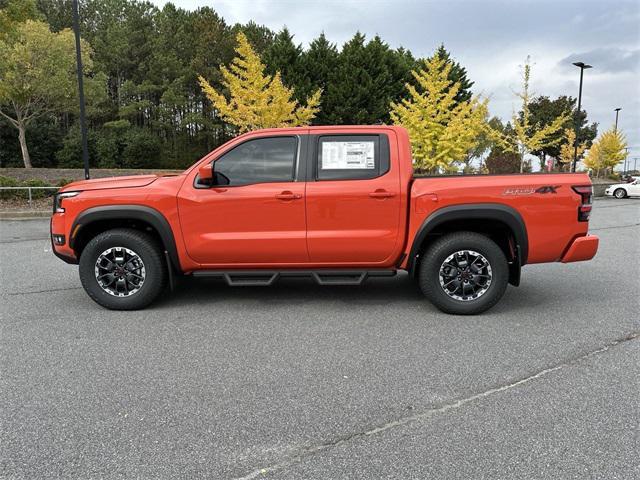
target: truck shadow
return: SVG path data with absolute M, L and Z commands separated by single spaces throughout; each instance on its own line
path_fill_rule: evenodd
M 162 308 L 178 308 L 195 304 L 202 305 L 212 305 L 224 303 L 249 303 L 261 305 L 289 307 L 293 304 L 301 305 L 314 303 L 316 307 L 323 304 L 329 305 L 339 303 L 344 305 L 344 309 L 363 306 L 393 307 L 399 304 L 420 309 L 426 313 L 443 314 L 423 296 L 416 282 L 405 273 L 399 273 L 395 278 L 373 278 L 358 286 L 333 286 L 319 285 L 310 279 L 282 279 L 270 286 L 228 286 L 222 279 L 184 277 L 178 278 L 173 293 L 168 293 L 155 305 Z M 509 286 L 500 302 L 487 313 L 509 314 L 520 311 L 539 308 L 549 301 L 548 295 L 540 295 L 536 285 L 522 285 L 517 288 Z M 558 297 L 562 298 L 562 292 L 557 292 Z
M 178 279 L 173 294 L 165 296 L 158 304 L 186 304 L 195 302 L 202 303 L 237 302 L 248 301 L 261 303 L 289 305 L 293 303 L 326 302 L 342 302 L 352 305 L 387 305 L 394 302 L 418 302 L 428 304 L 415 282 L 404 273 L 391 278 L 371 278 L 361 285 L 355 286 L 333 286 L 319 285 L 310 279 L 282 279 L 270 286 L 228 286 L 223 280 L 191 277 L 187 276 Z

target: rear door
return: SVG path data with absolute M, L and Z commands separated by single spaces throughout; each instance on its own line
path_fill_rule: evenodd
M 304 199 L 305 187 L 304 178 L 299 180 L 298 161 L 305 136 L 284 135 L 249 139 L 237 145 L 214 160 L 214 185 L 210 187 L 199 186 L 193 174 L 184 184 L 178 197 L 178 204 L 183 235 L 188 254 L 195 261 L 205 265 L 218 266 L 242 266 L 247 267 L 276 264 L 300 264 L 308 261 Z
M 388 134 L 363 134 L 331 134 L 310 136 L 310 171 L 306 188 L 307 244 L 311 263 L 325 264 L 382 265 L 389 261 L 394 254 L 398 243 L 401 210 L 400 181 L 397 155 L 391 154 Z

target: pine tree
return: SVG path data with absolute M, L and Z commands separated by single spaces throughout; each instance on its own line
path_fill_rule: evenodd
M 389 121 L 389 103 L 400 99 L 404 89 L 404 85 L 409 79 L 412 66 L 408 60 L 409 56 L 404 50 L 393 50 L 377 36 L 366 44 L 364 35 L 358 32 L 352 39 L 345 43 L 338 57 L 335 67 L 329 74 L 328 86 L 324 96 L 322 121 L 331 124 L 374 124 Z
M 229 100 L 221 93 L 216 90 L 200 75 L 199 79 L 200 85 L 207 96 L 224 120 L 237 127 L 240 133 L 256 129 L 265 128 L 307 125 L 318 111 L 321 91 L 317 91 L 307 98 L 306 106 L 301 106 L 293 98 L 293 90 L 284 86 L 279 71 L 273 76 L 265 74 L 265 67 L 244 34 L 240 32 L 237 36 L 238 45 L 236 49 L 237 56 L 229 67 L 220 66 L 223 87 L 229 92 Z
M 433 55 L 439 57 L 445 61 L 445 64 L 450 64 L 451 68 L 447 78 L 453 84 L 459 84 L 460 87 L 455 97 L 456 104 L 457 103 L 468 101 L 472 98 L 472 93 L 471 89 L 474 83 L 468 79 L 466 69 L 456 61 L 452 59 L 449 50 L 448 52 L 442 43 Z
M 301 96 L 301 86 L 303 82 L 301 71 L 301 56 L 303 51 L 301 45 L 295 45 L 293 41 L 293 36 L 286 27 L 276 34 L 273 41 L 262 56 L 263 61 L 266 67 L 266 73 L 270 75 L 274 75 L 279 72 L 286 86 L 294 90 L 297 101 L 303 101 L 306 97 Z
M 438 55 L 435 55 L 424 62 L 424 69 L 412 72 L 418 87 L 409 84 L 405 85 L 409 93 L 409 98 L 391 104 L 391 118 L 394 124 L 401 125 L 408 129 L 411 140 L 413 154 L 416 168 L 433 173 L 454 170 L 456 162 L 461 162 L 477 141 L 478 137 L 486 128 L 487 102 L 476 97 L 457 104 L 455 99 L 462 85 L 450 81 L 449 76 L 452 65 Z
M 328 41 L 322 32 L 319 37 L 313 40 L 310 44 L 308 49 L 303 52 L 300 58 L 300 79 L 296 91 L 298 98 L 306 98 L 319 89 L 325 92 L 322 101 L 323 107 L 312 122 L 317 125 L 328 124 L 327 118 L 328 108 L 326 104 L 326 94 L 330 82 L 330 78 L 336 67 L 338 59 L 338 52 L 336 46 Z

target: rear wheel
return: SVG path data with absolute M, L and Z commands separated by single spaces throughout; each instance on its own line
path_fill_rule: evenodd
M 156 299 L 165 287 L 167 278 L 166 266 L 161 254 L 161 249 L 155 240 L 145 233 L 132 229 L 113 229 L 102 233 L 93 238 L 86 246 L 81 255 L 79 265 L 80 280 L 86 292 L 97 303 L 107 308 L 118 310 L 132 310 L 144 308 Z
M 626 192 L 623 188 L 619 188 L 614 191 L 614 196 L 619 199 L 622 199 L 626 197 Z
M 486 236 L 473 232 L 456 232 L 442 237 L 427 249 L 419 266 L 418 278 L 419 286 L 426 297 L 438 308 L 446 313 L 459 314 L 476 314 L 486 311 L 497 303 L 505 292 L 508 281 L 508 265 L 506 257 L 498 245 Z

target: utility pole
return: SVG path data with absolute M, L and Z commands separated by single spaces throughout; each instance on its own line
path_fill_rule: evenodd
M 615 120 L 615 126 L 614 130 L 617 134 L 618 120 L 619 112 L 621 109 L 621 107 L 617 107 L 619 108 L 615 108 L 616 115 Z
M 575 62 L 572 64 L 580 68 L 580 75 L 579 90 L 578 105 L 577 110 L 579 115 L 581 111 L 581 103 L 583 80 L 583 74 L 585 69 L 592 68 L 592 66 L 584 63 L 585 62 Z M 576 122 L 575 128 L 576 138 L 574 149 L 574 158 L 572 167 L 572 171 L 575 172 L 577 163 L 577 155 L 579 135 L 579 122 Z
M 72 4 L 73 14 L 73 26 L 75 37 L 76 58 L 77 68 L 78 87 L 80 114 L 80 121 L 82 145 L 82 153 L 85 177 L 85 179 L 90 179 L 89 168 L 88 143 L 87 136 L 87 130 L 85 110 L 85 103 L 83 85 L 83 69 L 82 65 L 80 41 L 79 20 L 79 11 L 78 0 L 73 0 Z

